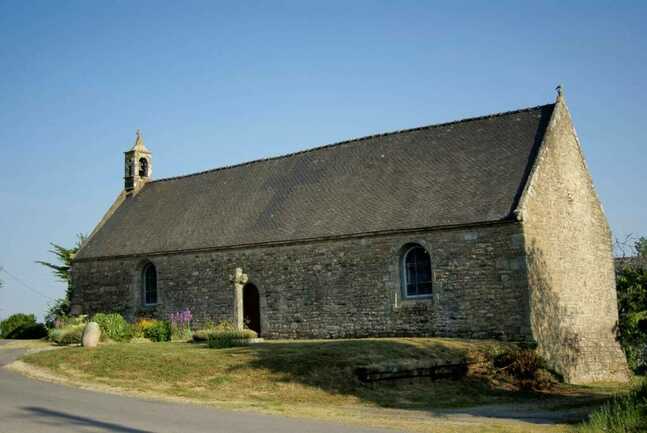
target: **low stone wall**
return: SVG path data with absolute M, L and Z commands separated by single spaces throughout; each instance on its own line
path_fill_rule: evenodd
M 466 359 L 453 362 L 420 362 L 413 366 L 411 363 L 398 365 L 358 367 L 354 372 L 358 379 L 362 382 L 372 382 L 398 380 L 403 379 L 426 378 L 436 379 L 445 378 L 452 378 L 456 379 L 464 377 L 467 374 L 469 367 L 472 363 Z

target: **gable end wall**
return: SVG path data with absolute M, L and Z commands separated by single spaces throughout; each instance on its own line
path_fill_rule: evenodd
M 558 101 L 527 187 L 523 195 L 519 212 L 522 219 L 530 289 L 530 313 L 532 328 L 540 353 L 554 369 L 564 375 L 566 380 L 573 383 L 627 379 L 626 359 L 614 335 L 618 318 L 611 235 L 607 220 L 594 188 L 575 133 L 567 107 L 563 101 Z

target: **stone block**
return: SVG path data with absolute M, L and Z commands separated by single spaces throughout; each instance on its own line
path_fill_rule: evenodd
M 101 335 L 101 330 L 98 323 L 94 322 L 90 322 L 85 325 L 82 337 L 82 343 L 83 347 L 89 348 L 93 348 L 98 346 Z

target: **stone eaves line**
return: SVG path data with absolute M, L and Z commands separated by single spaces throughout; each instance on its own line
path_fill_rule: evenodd
M 344 145 L 352 144 L 376 138 L 430 129 L 443 127 L 504 116 L 536 110 L 549 104 L 546 104 L 509 111 L 496 113 L 475 117 L 471 117 L 443 123 L 429 125 L 407 129 L 398 130 L 384 133 L 375 134 L 358 138 L 346 140 L 330 144 L 307 149 L 277 156 L 264 158 L 202 171 L 185 175 L 174 176 L 150 181 L 145 184 L 144 188 L 149 184 L 168 181 L 200 175 L 208 173 L 250 165 L 262 162 L 288 158 L 293 156 L 316 151 L 328 149 Z
M 520 223 L 512 218 L 508 217 L 497 221 L 487 221 L 461 224 L 425 227 L 406 229 L 401 229 L 366 232 L 350 234 L 326 236 L 283 241 L 272 241 L 224 246 L 174 250 L 140 253 L 125 254 L 121 255 L 88 257 L 72 260 L 79 263 L 95 261 L 102 261 L 118 259 L 170 255 L 201 253 L 254 248 L 265 248 L 294 245 L 299 244 L 361 238 L 364 237 L 375 237 L 402 234 L 409 234 L 445 230 L 456 230 L 488 226 L 492 226 L 514 224 Z

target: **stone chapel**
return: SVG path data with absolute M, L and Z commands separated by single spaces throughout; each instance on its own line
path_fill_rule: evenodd
M 153 160 L 138 130 L 134 147 L 125 153 L 124 188 L 74 259 L 72 270 L 73 308 L 84 313 L 119 312 L 132 319 L 142 314 L 163 318 L 169 313 L 190 307 L 196 322 L 230 320 L 255 330 L 264 338 L 346 338 L 398 336 L 432 336 L 498 339 L 536 344 L 540 354 L 571 383 L 627 379 L 625 357 L 615 337 L 617 310 L 611 232 L 588 170 L 562 92 L 552 104 L 370 136 L 294 153 L 172 178 L 152 180 Z

